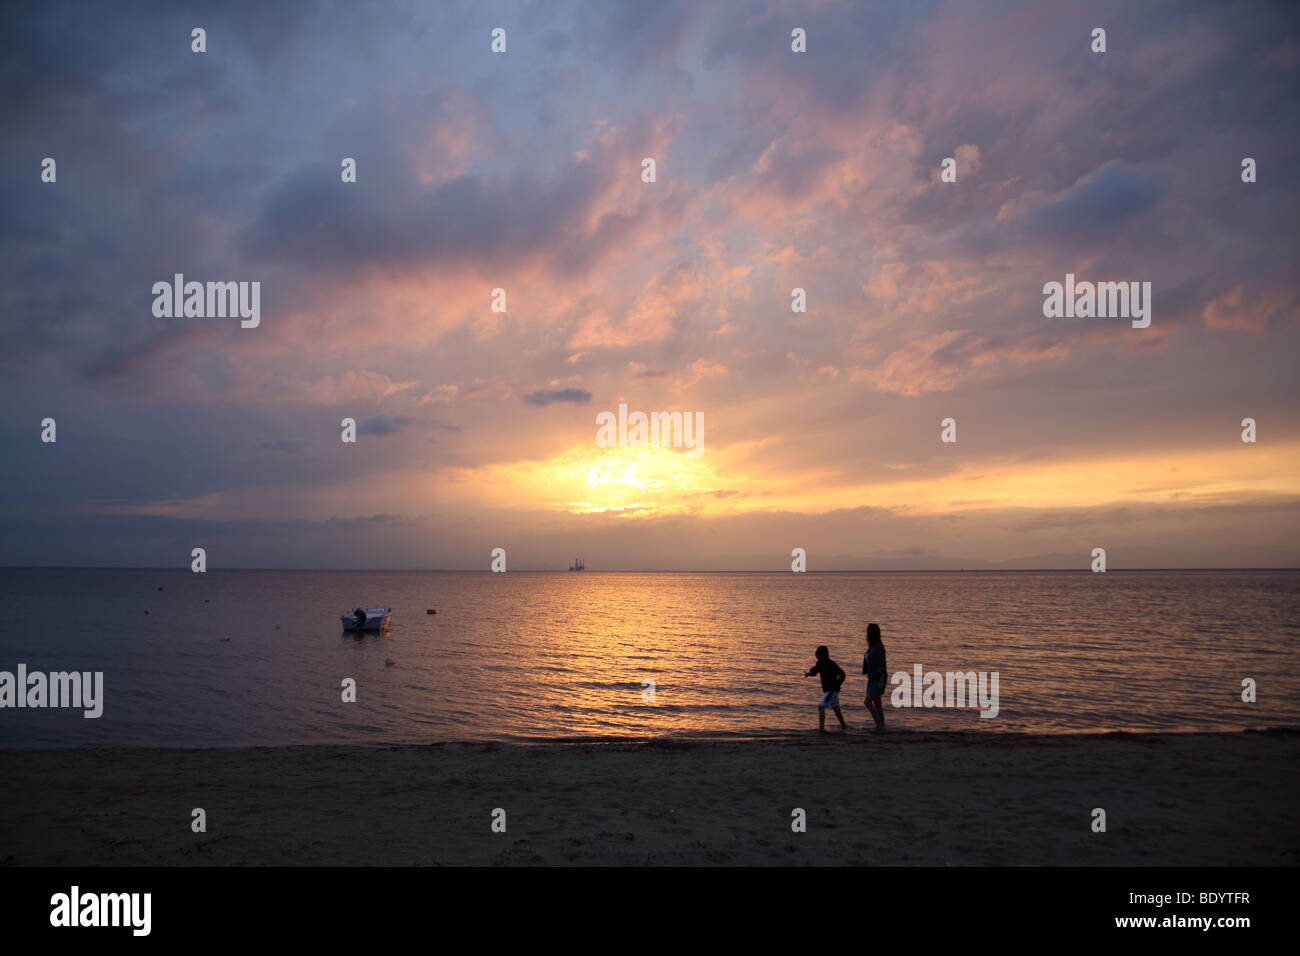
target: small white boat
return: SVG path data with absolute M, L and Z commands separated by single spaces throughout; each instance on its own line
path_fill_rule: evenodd
M 341 615 L 340 619 L 344 630 L 359 631 L 379 631 L 388 629 L 390 616 L 391 618 L 392 608 L 373 608 L 359 609 Z

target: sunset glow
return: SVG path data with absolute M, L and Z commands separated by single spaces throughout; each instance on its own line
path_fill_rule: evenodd
M 61 178 L 11 195 L 5 287 L 19 291 L 6 325 L 6 446 L 12 457 L 6 561 L 169 564 L 178 542 L 202 530 L 235 566 L 353 566 L 359 548 L 380 567 L 478 569 L 494 547 L 515 548 L 514 568 L 560 568 L 580 552 L 596 567 L 784 568 L 795 545 L 845 568 L 882 568 L 924 553 L 927 567 L 1076 567 L 1104 538 L 1141 566 L 1290 566 L 1300 560 L 1300 445 L 1295 223 L 1300 219 L 1288 80 L 1300 64 L 1285 31 L 1245 30 L 1120 4 L 1110 12 L 1125 52 L 1100 55 L 1032 3 L 983 12 L 950 4 L 817 4 L 803 12 L 810 51 L 790 52 L 785 14 L 701 5 L 605 16 L 563 6 L 551 29 L 499 56 L 459 38 L 432 60 L 412 24 L 436 36 L 427 12 L 358 12 L 278 59 L 249 54 L 199 77 L 200 56 L 112 26 L 112 47 L 136 72 L 101 71 L 99 50 L 67 79 L 74 111 L 37 108 L 17 118 L 7 138 L 12 183 L 60 142 Z M 621 409 L 704 416 L 696 451 L 600 442 L 597 418 Z M 200 283 L 259 283 L 257 323 L 190 310 L 172 277 Z M 182 136 L 171 110 L 137 91 L 196 83 Z M 18 44 L 12 69 L 40 76 L 39 48 Z M 45 416 L 59 420 L 57 447 L 26 440 Z M 49 231 L 76 222 L 81 240 L 53 242 Z M 1257 181 L 1242 181 L 1243 156 L 1259 164 Z M 456 38 L 483 31 L 454 17 Z

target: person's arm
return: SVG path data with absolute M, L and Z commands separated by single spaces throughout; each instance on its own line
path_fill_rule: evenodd
M 869 674 L 868 668 L 869 652 L 864 654 L 862 669 L 862 674 Z
M 805 677 L 817 675 L 820 664 L 816 664 L 806 672 Z

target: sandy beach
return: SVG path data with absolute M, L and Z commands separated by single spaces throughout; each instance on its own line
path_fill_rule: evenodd
M 460 744 L 374 748 L 330 746 L 177 750 L 156 749 L 4 750 L 0 863 L 7 865 L 1062 865 L 1295 865 L 1300 841 L 1296 796 L 1300 789 L 1300 732 L 1233 734 L 1043 736 L 897 733 L 728 742 L 668 741 L 536 745 Z M 207 833 L 191 832 L 191 810 L 206 810 Z M 1107 811 L 1107 833 L 1089 828 L 1095 806 Z M 793 809 L 806 811 L 807 832 L 791 832 Z M 492 812 L 505 809 L 506 833 L 491 832 Z

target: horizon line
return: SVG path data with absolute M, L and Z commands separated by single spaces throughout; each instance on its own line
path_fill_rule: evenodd
M 442 568 L 406 568 L 252 567 L 232 567 L 211 568 L 206 571 L 241 571 L 314 572 L 353 573 L 362 572 L 397 573 L 610 573 L 783 574 L 828 574 L 971 573 L 1111 573 L 1115 571 L 1152 572 L 1193 571 L 1298 571 L 1298 566 L 1198 566 L 1176 567 L 1108 567 L 1105 572 L 1092 572 L 1089 567 L 1036 568 L 905 568 L 885 569 L 859 568 L 806 570 L 798 573 L 788 569 L 621 568 L 585 569 L 581 572 L 573 572 L 565 568 L 524 568 L 503 572 L 494 572 L 488 569 Z M 133 565 L 16 565 L 0 564 L 0 570 L 109 570 L 190 571 L 189 567 Z

